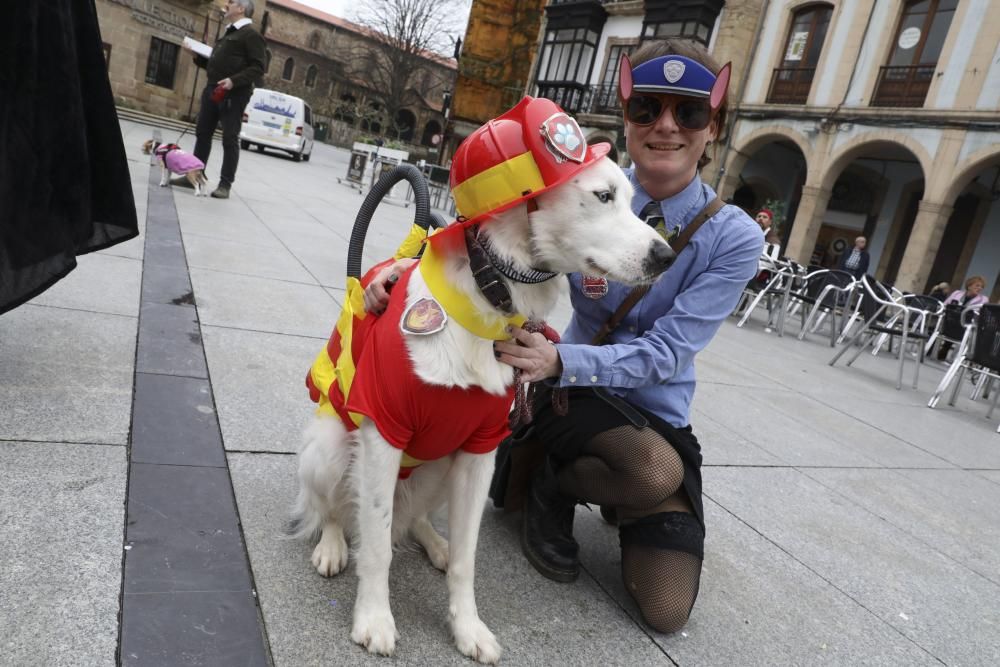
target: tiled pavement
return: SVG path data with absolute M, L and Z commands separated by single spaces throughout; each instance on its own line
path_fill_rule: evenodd
M 244 151 L 232 200 L 193 198 L 191 191 L 160 189 L 138 145 L 156 129 L 126 122 L 123 127 L 144 234 L 138 239 L 80 259 L 80 267 L 38 299 L 0 317 L 0 665 L 251 665 L 386 664 L 353 646 L 348 638 L 355 583 L 353 571 L 325 581 L 308 565 L 309 545 L 284 539 L 280 531 L 294 492 L 294 451 L 311 408 L 302 385 L 303 374 L 330 331 L 343 293 L 347 240 L 361 197 L 335 180 L 346 172 L 347 153 L 319 145 L 310 164 Z M 1000 440 L 982 402 L 929 410 L 923 405 L 942 374 L 937 364 L 924 365 L 919 389 L 894 390 L 893 361 L 865 355 L 850 369 L 825 365 L 832 353 L 820 335 L 801 342 L 764 333 L 758 317 L 740 331 L 729 321 L 698 361 L 700 382 L 692 421 L 703 446 L 708 542 L 699 600 L 685 632 L 663 636 L 645 629 L 620 582 L 616 532 L 583 507 L 576 514 L 586 573 L 573 585 L 557 585 L 538 576 L 519 553 L 516 518 L 487 508 L 479 550 L 477 588 L 481 614 L 505 647 L 504 664 L 857 665 L 1000 665 Z M 444 578 L 415 550 L 402 550 L 393 561 L 392 598 L 401 638 L 394 664 L 466 664 L 449 642 Z M 365 248 L 368 262 L 388 255 L 410 223 L 412 207 L 380 205 Z M 218 145 L 208 175 L 217 177 Z M 553 321 L 565 322 L 565 303 Z

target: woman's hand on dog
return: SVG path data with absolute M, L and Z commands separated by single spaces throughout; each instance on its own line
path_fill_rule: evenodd
M 508 341 L 498 341 L 493 344 L 497 360 L 522 370 L 520 382 L 533 382 L 552 377 L 559 377 L 562 373 L 562 364 L 556 347 L 541 333 L 530 333 L 519 327 L 511 326 L 510 331 L 513 338 Z
M 366 311 L 378 315 L 383 313 L 388 304 L 392 287 L 399 279 L 417 260 L 410 258 L 398 260 L 382 269 L 372 280 L 364 291 L 364 307 Z

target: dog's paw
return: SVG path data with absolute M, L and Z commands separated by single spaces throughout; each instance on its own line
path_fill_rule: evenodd
M 168 182 L 160 182 L 159 185 L 161 187 L 166 187 L 169 185 Z
M 429 545 L 424 545 L 427 554 L 433 566 L 437 569 L 443 572 L 447 572 L 449 557 L 449 542 L 438 535 L 438 539 Z
M 454 619 L 452 623 L 452 630 L 458 650 L 463 654 L 483 664 L 497 664 L 500 658 L 502 650 L 494 635 L 478 617 L 474 616 L 468 618 Z
M 311 558 L 311 562 L 321 576 L 328 577 L 335 575 L 345 569 L 348 563 L 349 550 L 342 531 L 332 534 L 324 531 L 323 535 L 313 552 Z
M 398 636 L 392 614 L 388 612 L 380 613 L 370 613 L 363 612 L 355 614 L 351 636 L 352 641 L 366 649 L 369 653 L 387 656 L 393 655 L 395 650 L 395 643 Z

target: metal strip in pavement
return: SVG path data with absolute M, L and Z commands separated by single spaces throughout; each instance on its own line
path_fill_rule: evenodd
M 271 664 L 265 630 L 256 595 L 219 426 L 172 190 L 158 187 L 159 169 L 151 166 L 146 229 L 130 445 L 119 649 L 119 665 L 184 664 L 249 666 Z

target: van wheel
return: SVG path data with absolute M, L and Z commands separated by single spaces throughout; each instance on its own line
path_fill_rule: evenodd
M 250 146 L 250 142 L 249 141 L 241 140 L 240 142 L 240 146 L 242 150 L 248 150 Z
M 311 157 L 311 153 L 303 155 L 302 159 L 307 162 L 309 161 Z
M 300 152 L 297 153 L 293 153 L 293 160 L 297 162 L 303 161 L 302 160 L 304 155 Z
M 262 145 L 256 145 L 256 151 L 260 153 L 264 153 L 264 146 Z

